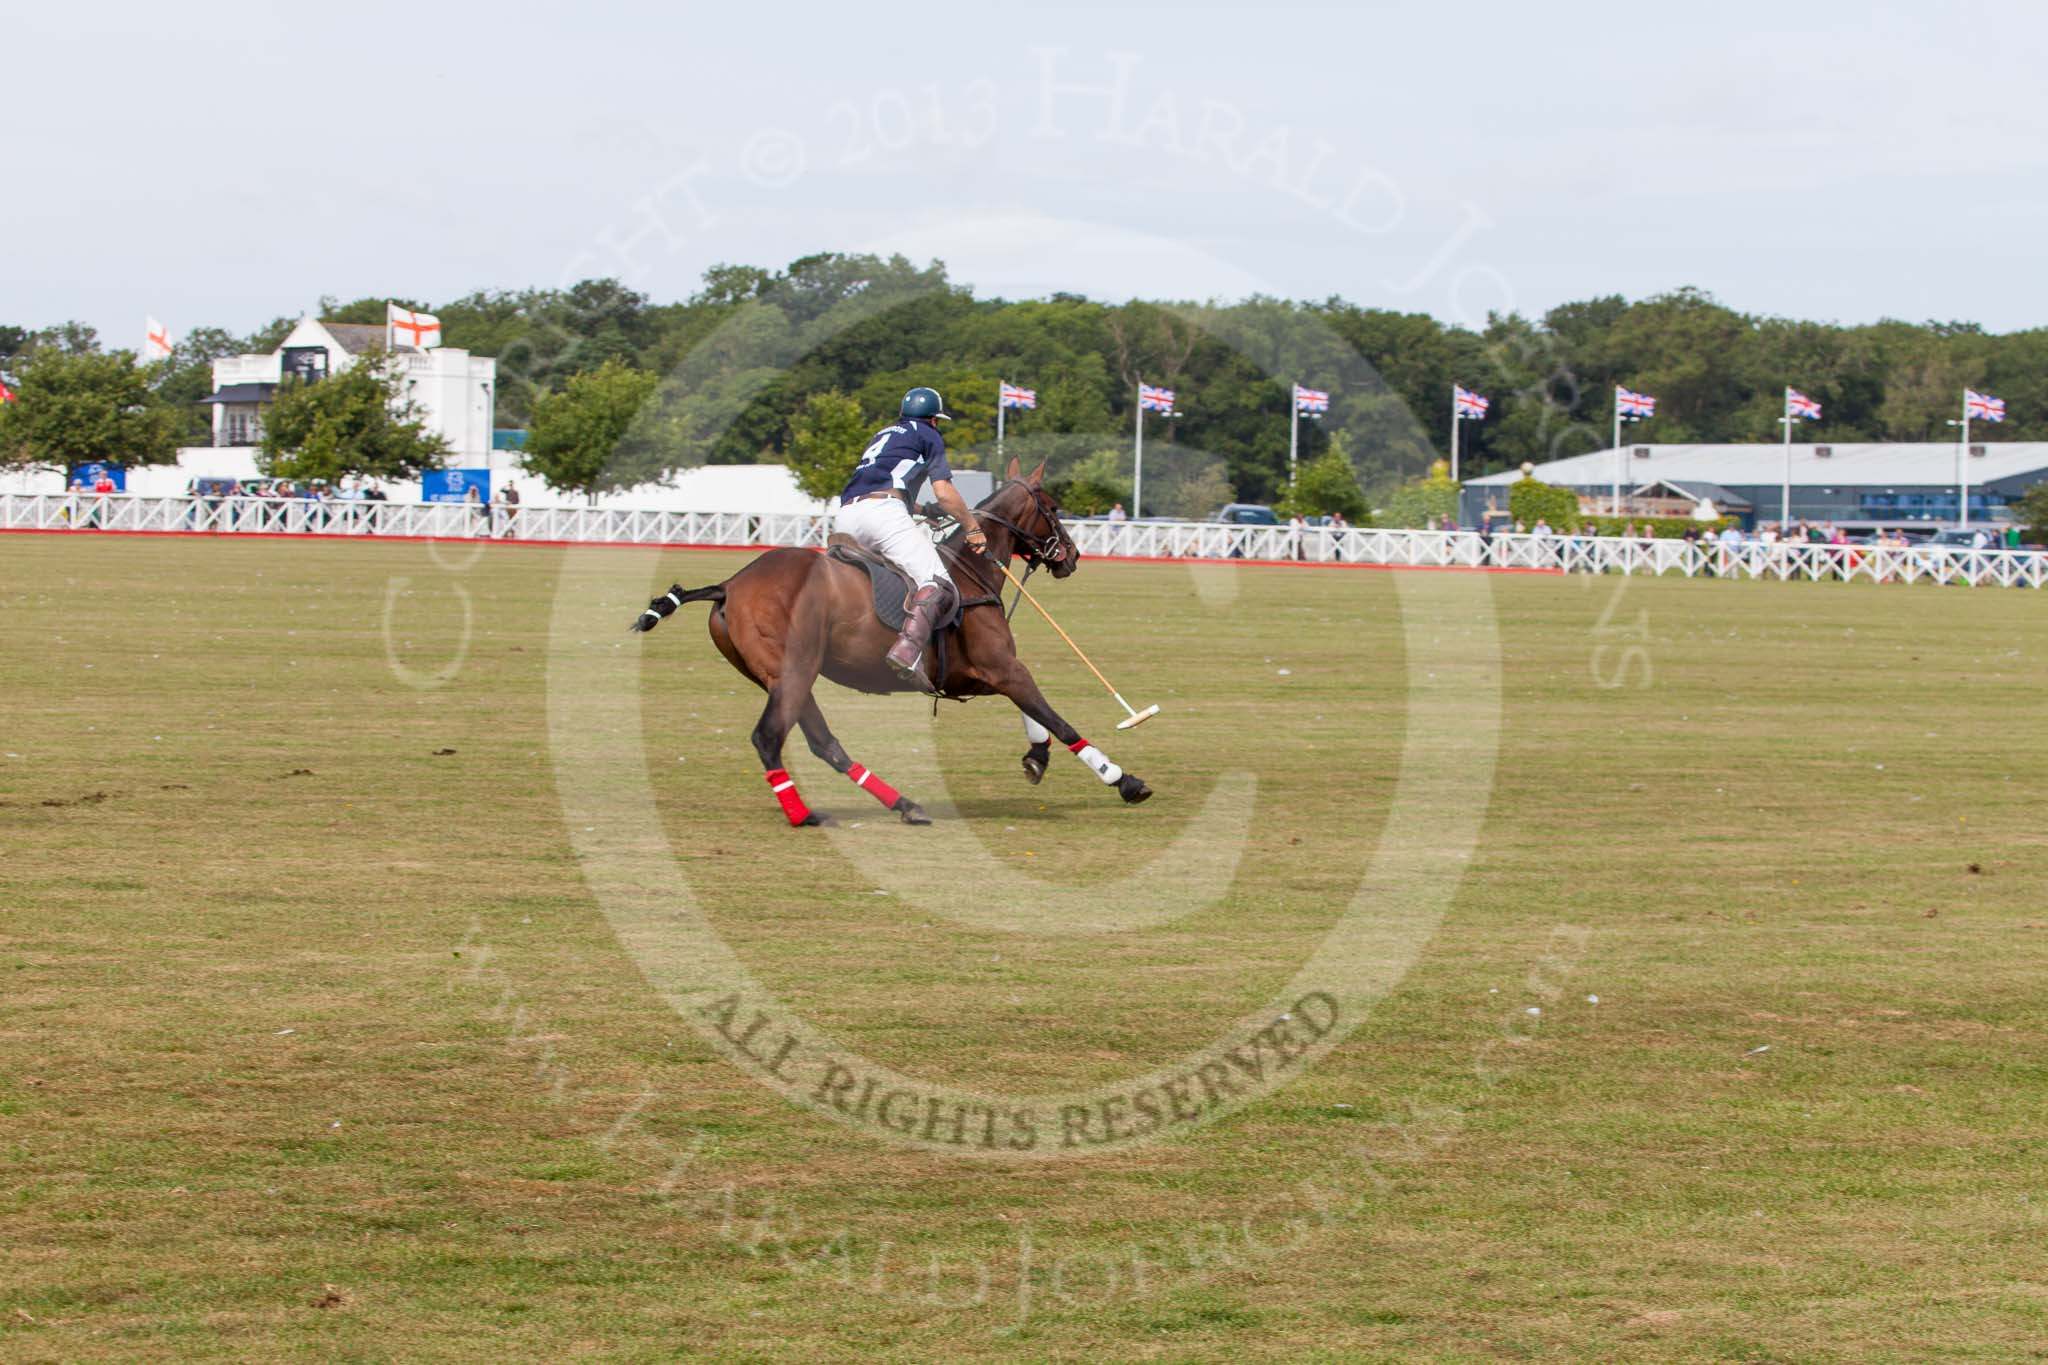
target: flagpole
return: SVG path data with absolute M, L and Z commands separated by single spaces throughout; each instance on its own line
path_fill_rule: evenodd
M 1299 385 L 1292 385 L 1290 391 L 1290 436 L 1289 459 L 1289 488 L 1293 488 L 1296 483 L 1298 455 L 1298 438 L 1300 407 Z
M 1961 440 L 1958 453 L 1959 526 L 1966 529 L 1969 524 L 1968 490 L 1969 484 L 1968 461 L 1970 457 L 1969 444 L 1969 432 L 1970 412 L 1967 388 L 1964 395 L 1961 428 Z
M 1143 394 L 1144 384 L 1141 378 L 1138 382 L 1138 399 L 1135 415 L 1134 479 L 1133 500 L 1130 520 L 1138 520 L 1141 514 L 1143 430 Z
M 1793 420 L 1790 405 L 1791 391 L 1787 385 L 1784 396 L 1784 407 L 1781 423 L 1783 427 L 1783 474 L 1781 508 L 1781 540 L 1790 534 L 1791 462 L 1791 433 Z
M 1460 465 L 1459 438 L 1460 415 L 1457 394 L 1458 387 L 1454 381 L 1450 434 L 1450 478 L 1454 483 L 1458 481 Z
M 1003 460 L 1004 449 L 1005 413 L 1004 394 L 1005 382 L 999 380 L 996 443 L 996 466 L 999 478 L 1005 466 Z
M 1616 387 L 1614 395 L 1613 434 L 1614 460 L 1611 515 L 1620 517 L 1621 488 L 1624 459 L 1621 443 L 1622 418 L 1620 388 Z

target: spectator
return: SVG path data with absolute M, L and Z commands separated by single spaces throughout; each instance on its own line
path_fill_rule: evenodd
M 478 536 L 488 536 L 490 513 L 489 505 L 478 485 L 472 483 L 467 486 L 464 496 L 464 502 L 472 509 L 474 520 L 472 534 Z
M 96 474 L 92 487 L 94 502 L 88 525 L 95 528 L 103 527 L 107 506 L 106 499 L 117 490 L 110 472 L 103 465 Z
M 1121 502 L 1115 502 L 1107 515 L 1107 520 L 1114 523 L 1120 523 L 1127 520 L 1127 514 Z
M 1348 522 L 1341 512 L 1332 512 L 1329 519 L 1329 527 L 1332 534 L 1332 546 L 1331 557 L 1334 562 L 1344 562 L 1342 536 L 1349 529 Z
M 515 524 L 520 504 L 520 495 L 516 485 L 508 482 L 502 494 L 501 502 L 503 507 L 504 527 L 503 538 L 513 538 L 517 532 Z
M 1291 557 L 1298 561 L 1306 558 L 1303 543 L 1306 523 L 1300 512 L 1294 512 L 1288 521 L 1289 541 L 1291 549 Z

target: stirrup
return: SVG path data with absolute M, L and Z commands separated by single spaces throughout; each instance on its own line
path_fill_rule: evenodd
M 885 663 L 904 681 L 915 684 L 922 690 L 928 689 L 929 684 L 922 671 L 923 652 L 921 648 L 918 653 L 908 665 L 902 664 L 891 654 L 885 656 Z

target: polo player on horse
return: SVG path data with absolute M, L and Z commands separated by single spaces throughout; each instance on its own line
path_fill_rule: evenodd
M 901 634 L 884 657 L 889 666 L 903 679 L 922 685 L 921 660 L 937 620 L 941 619 L 958 593 L 931 538 L 911 517 L 920 488 L 928 480 L 938 506 L 965 528 L 965 544 L 973 553 L 985 553 L 987 539 L 954 483 L 937 422 L 950 420 L 938 391 L 923 386 L 908 390 L 901 403 L 899 421 L 874 435 L 841 495 L 834 527 L 902 568 L 913 582 L 914 590 Z

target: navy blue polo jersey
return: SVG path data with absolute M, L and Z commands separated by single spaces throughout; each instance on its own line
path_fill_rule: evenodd
M 933 424 L 922 420 L 906 418 L 878 432 L 864 452 L 841 497 L 842 504 L 874 492 L 893 491 L 914 508 L 921 488 L 927 479 L 951 480 L 952 472 L 946 458 L 944 439 Z

